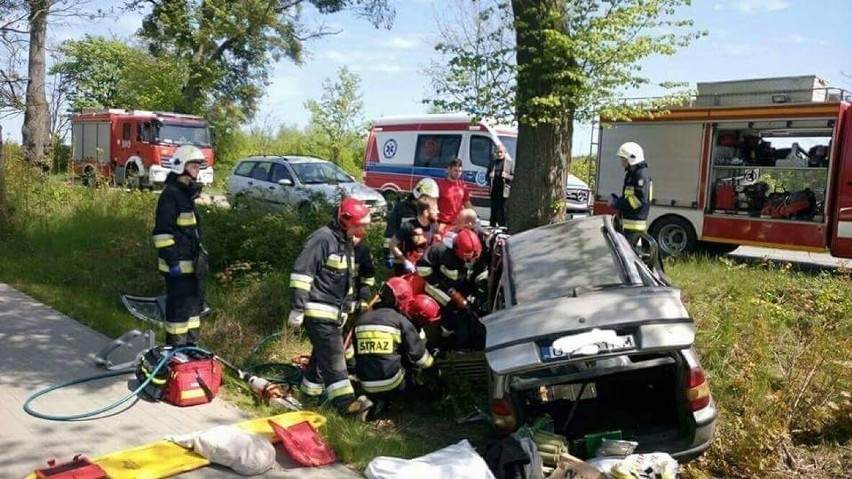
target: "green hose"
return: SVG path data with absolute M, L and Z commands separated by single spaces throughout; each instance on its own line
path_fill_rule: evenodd
M 36 418 L 55 421 L 76 421 L 93 418 L 116 408 L 135 397 L 146 387 L 160 370 L 174 354 L 184 351 L 197 351 L 207 354 L 212 354 L 205 349 L 187 346 L 174 349 L 163 356 L 145 381 L 140 384 L 135 390 L 123 398 L 111 404 L 101 408 L 83 413 L 68 415 L 56 415 L 41 413 L 31 408 L 31 403 L 39 397 L 62 388 L 78 384 L 135 372 L 135 368 L 109 372 L 69 381 L 54 385 L 36 392 L 27 399 L 23 406 L 24 411 Z

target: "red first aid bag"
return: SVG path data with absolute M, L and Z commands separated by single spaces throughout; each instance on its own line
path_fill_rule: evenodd
M 210 402 L 214 399 L 222 383 L 222 368 L 220 362 L 214 357 L 199 359 L 182 360 L 172 357 L 169 364 L 169 374 L 162 400 L 176 406 L 182 407 L 203 404 Z

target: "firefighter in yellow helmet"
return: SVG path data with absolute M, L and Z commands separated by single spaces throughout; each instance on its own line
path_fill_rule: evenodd
M 167 293 L 166 298 L 166 344 L 172 346 L 195 345 L 199 339 L 200 315 L 203 309 L 204 299 L 202 279 L 208 274 L 207 256 L 201 241 L 201 230 L 196 213 L 195 200 L 200 194 L 201 188 L 197 181 L 200 170 L 206 167 L 204 153 L 193 145 L 183 145 L 177 149 L 170 160 L 170 172 L 165 181 L 165 187 L 159 198 L 155 216 L 155 225 L 152 232 L 153 240 L 159 256 L 159 270 L 165 277 Z

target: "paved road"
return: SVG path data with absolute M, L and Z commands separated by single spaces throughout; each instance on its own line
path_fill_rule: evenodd
M 22 410 L 23 404 L 31 394 L 51 385 L 104 372 L 93 365 L 93 357 L 110 339 L 7 286 L 0 284 L 0 411 L 0 478 L 21 478 L 52 458 L 67 460 L 79 453 L 94 457 L 159 440 L 165 436 L 192 432 L 223 424 L 232 424 L 248 418 L 242 411 L 218 398 L 209 404 L 187 408 L 178 408 L 162 403 L 136 402 L 129 408 L 107 418 L 76 422 L 54 422 L 31 417 Z M 127 395 L 131 375 L 83 384 L 41 397 L 32 404 L 37 411 L 50 414 L 68 414 L 88 411 L 111 403 Z M 278 446 L 280 465 L 261 477 L 277 479 L 314 478 L 322 479 L 357 478 L 362 476 L 339 464 L 323 468 L 295 468 Z M 178 476 L 187 479 L 213 479 L 241 477 L 229 469 L 211 466 Z
M 770 260 L 794 263 L 806 267 L 832 270 L 839 268 L 852 268 L 852 262 L 848 259 L 836 258 L 826 253 L 813 253 L 798 251 L 742 246 L 729 255 L 737 258 L 750 259 L 761 259 L 766 258 Z

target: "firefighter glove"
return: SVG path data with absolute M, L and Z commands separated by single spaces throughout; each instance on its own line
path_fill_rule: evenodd
M 299 310 L 291 310 L 288 317 L 288 324 L 292 327 L 297 328 L 301 326 L 304 320 L 304 312 Z
M 169 268 L 169 276 L 172 277 L 178 277 L 182 275 L 181 269 L 179 265 L 174 265 Z
M 618 195 L 612 194 L 611 195 L 609 204 L 611 208 L 616 209 L 617 209 L 617 206 L 619 199 Z
M 416 271 L 415 265 L 409 260 L 405 260 L 404 264 L 404 268 L 407 273 L 412 273 Z

